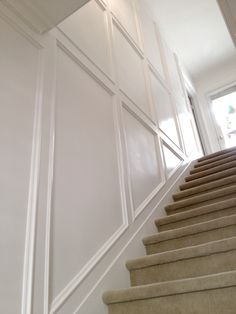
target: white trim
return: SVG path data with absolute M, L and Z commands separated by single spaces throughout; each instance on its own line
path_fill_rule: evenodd
M 183 157 L 180 156 L 176 151 L 172 149 L 170 145 L 162 139 L 162 150 L 164 150 L 163 148 L 164 146 L 173 154 L 179 159 L 179 162 L 175 168 L 168 174 L 167 171 L 166 160 L 164 156 L 165 170 L 167 180 L 169 180 L 179 168 L 184 160 Z M 164 155 L 164 152 L 163 153 Z
M 35 104 L 34 123 L 33 136 L 31 158 L 29 189 L 27 211 L 25 238 L 25 250 L 24 257 L 23 276 L 22 297 L 22 301 L 21 314 L 31 314 L 32 299 L 33 291 L 34 265 L 35 242 L 36 228 L 36 223 L 38 198 L 39 178 L 40 166 L 40 162 L 42 127 L 41 114 L 42 116 L 43 81 L 44 63 L 43 52 L 39 50 L 39 59 L 36 97 Z
M 135 52 L 139 55 L 141 59 L 144 59 L 144 54 L 140 47 L 137 44 L 128 32 L 123 25 L 111 11 L 111 14 L 113 23 L 118 29 L 125 38 L 130 45 L 131 45 Z
M 59 40 L 57 37 L 57 46 L 60 47 L 61 50 L 67 54 L 67 56 L 80 66 L 86 73 L 90 76 L 101 86 L 112 96 L 115 95 L 114 85 L 109 83 L 107 80 L 105 83 L 105 81 L 101 79 L 100 75 L 90 69 L 90 68 L 81 58 L 76 52 L 75 50 L 73 51 L 69 48 L 67 46 L 64 42 L 61 41 L 61 37 Z
M 180 158 L 181 156 L 181 159 L 185 160 L 187 157 L 183 151 L 167 136 L 166 135 L 166 134 L 161 131 L 159 133 L 161 140 L 163 140 Z
M 44 287 L 43 310 L 44 310 L 43 314 L 48 314 L 50 306 L 49 292 L 50 280 L 50 252 L 51 220 L 52 197 L 53 189 L 54 167 L 55 142 L 55 120 L 56 98 L 56 87 L 57 79 L 56 81 L 57 71 L 56 67 L 57 61 L 57 43 L 55 38 L 53 47 L 54 51 L 53 78 L 53 83 L 51 104 L 50 115 L 50 132 L 48 164 L 47 188 L 46 209 L 45 234 L 45 245 L 44 268 Z
M 80 64 L 80 66 L 98 81 L 98 82 L 103 84 L 107 89 L 111 91 L 110 93 L 114 94 L 115 92 L 115 84 L 114 79 L 110 77 L 98 67 L 95 63 L 91 61 L 87 55 L 66 36 L 59 28 L 52 30 L 51 34 L 56 38 L 58 43 L 66 53 L 74 58 L 75 62 Z

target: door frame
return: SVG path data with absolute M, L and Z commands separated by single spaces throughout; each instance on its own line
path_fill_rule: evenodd
M 216 136 L 215 137 L 217 143 L 220 150 L 224 149 L 224 147 L 222 147 L 221 140 L 222 133 L 218 125 L 217 124 L 216 120 L 211 108 L 212 104 L 212 100 L 216 99 L 222 96 L 229 94 L 231 92 L 227 93 L 227 91 L 229 91 L 231 89 L 236 91 L 236 81 L 235 81 L 223 86 L 219 88 L 213 90 L 206 94 L 207 102 L 207 108 L 211 122 L 215 131 Z
M 187 75 L 183 72 L 182 74 L 183 76 L 183 81 L 185 88 L 186 92 L 186 96 L 188 103 L 189 110 L 191 110 L 195 124 L 194 128 L 195 138 L 197 137 L 198 150 L 204 155 L 206 155 L 208 151 L 207 147 L 207 143 L 203 135 L 207 133 L 204 130 L 204 125 L 202 121 L 201 114 L 199 110 L 199 106 L 197 93 L 192 83 L 189 79 Z M 192 100 L 192 105 L 191 107 L 191 105 L 189 101 L 188 96 L 190 96 Z M 192 106 L 193 106 L 195 113 L 195 115 L 193 115 L 192 108 Z

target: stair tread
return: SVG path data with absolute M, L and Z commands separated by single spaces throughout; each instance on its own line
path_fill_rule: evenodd
M 203 291 L 236 286 L 236 271 L 228 271 L 230 272 L 219 273 L 211 275 L 197 277 L 164 282 L 146 285 L 139 286 L 118 290 L 108 291 L 103 294 L 103 300 L 106 304 L 110 304 L 127 302 L 139 300 L 143 300 L 147 299 L 180 294 L 186 293 Z
M 163 217 L 156 220 L 155 222 L 157 226 L 174 222 L 194 217 L 201 215 L 218 210 L 226 209 L 227 208 L 236 207 L 236 198 L 231 198 L 231 199 L 224 201 L 218 202 L 214 204 L 207 205 L 193 209 L 191 209 L 187 211 L 179 213 L 176 213 L 172 215 Z
M 197 245 L 189 247 L 182 248 L 165 252 L 158 253 L 130 260 L 126 262 L 126 266 L 128 270 L 135 270 L 150 267 L 156 265 L 164 264 L 178 261 L 188 259 L 205 256 L 235 250 L 236 248 L 236 237 L 231 237 L 233 238 L 228 238 Z
M 177 200 L 181 200 L 184 198 L 190 197 L 195 195 L 196 194 L 200 194 L 201 192 L 205 192 L 205 193 L 216 188 L 220 188 L 219 187 L 231 184 L 236 183 L 236 175 L 234 175 L 224 178 L 211 182 L 195 187 L 185 190 L 175 193 L 173 195 L 174 200 L 179 201 Z
M 208 164 L 193 168 L 190 172 L 190 174 L 200 173 L 201 172 L 224 164 L 232 161 L 236 160 L 236 152 L 234 152 L 232 156 L 229 156 L 223 159 L 221 159 L 217 161 L 213 162 L 209 164 Z
M 219 173 L 225 170 L 230 169 L 236 167 L 236 160 L 225 163 L 225 164 L 214 167 L 211 168 L 194 174 L 191 174 L 185 178 L 186 183 L 187 182 L 195 180 L 201 178 L 206 177 L 212 174 Z
M 179 228 L 171 230 L 160 232 L 156 234 L 148 236 L 143 239 L 143 243 L 144 245 L 148 245 L 158 243 L 165 241 L 182 237 L 208 231 L 217 229 L 229 226 L 234 225 L 236 224 L 236 214 L 219 218 L 215 219 L 205 222 L 198 223 L 190 226 Z
M 206 165 L 210 165 L 215 162 L 219 161 L 223 161 L 227 158 L 231 156 L 235 155 L 236 151 L 236 150 L 233 150 L 233 151 L 226 153 L 225 154 L 214 157 L 214 158 L 199 162 L 196 162 L 194 166 L 194 168 L 196 168 L 201 167 Z
M 187 182 L 180 185 L 180 190 L 184 190 L 204 184 L 218 180 L 229 176 L 236 175 L 236 167 L 234 167 L 217 173 L 211 174 L 207 176 L 203 177 Z
M 165 206 L 165 210 L 168 212 L 187 207 L 193 205 L 195 205 L 199 203 L 199 206 L 201 206 L 201 203 L 208 200 L 212 200 L 235 193 L 236 193 L 236 183 L 235 185 L 224 187 L 215 191 L 211 191 L 203 194 L 201 195 L 194 196 L 190 198 L 183 200 L 177 201 L 169 204 Z
M 229 148 L 215 152 L 216 153 L 209 154 L 206 156 L 204 156 L 200 158 L 198 158 L 198 162 L 199 162 L 211 159 L 215 157 L 217 157 L 225 154 L 229 152 L 235 151 L 236 149 L 235 147 L 231 147 L 233 148 Z

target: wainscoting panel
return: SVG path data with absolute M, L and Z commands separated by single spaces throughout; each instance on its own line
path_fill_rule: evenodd
M 114 0 L 110 0 L 111 8 L 111 10 L 114 15 L 122 25 L 135 42 L 137 45 L 139 41 L 138 36 L 137 23 L 136 18 L 136 14 L 134 8 L 134 4 L 133 0 L 118 0 L 120 1 Z
M 88 264 L 107 242 L 125 223 L 120 188 L 115 125 L 115 112 L 113 95 L 95 80 L 68 55 L 60 48 L 58 48 L 56 107 L 56 115 L 55 164 L 52 209 L 51 270 L 51 294 L 53 299 L 61 292 L 76 275 L 82 276 Z
M 142 204 L 152 193 L 155 190 L 159 187 L 162 182 L 162 177 L 159 160 L 157 155 L 156 146 L 156 134 L 135 115 L 129 111 L 127 107 L 123 107 L 123 112 L 125 127 L 128 163 L 130 180 L 130 186 L 133 204 L 134 216 L 137 216 L 143 208 Z
M 116 61 L 116 66 L 118 77 L 119 86 L 122 91 L 144 112 L 148 115 L 150 115 L 150 111 L 149 106 L 146 89 L 146 85 L 144 75 L 144 69 L 142 57 L 134 47 L 127 39 L 125 35 L 117 25 L 115 22 L 113 27 L 114 37 L 114 46 Z
M 178 146 L 179 146 L 179 141 L 177 129 L 173 110 L 172 106 L 171 101 L 170 95 L 168 91 L 161 83 L 151 70 L 148 72 L 150 73 L 150 77 L 152 94 L 152 98 L 155 106 L 157 117 L 158 124 L 160 129 Z
M 145 7 L 142 0 L 138 0 L 138 8 L 139 16 L 141 21 L 142 39 L 144 43 L 144 46 L 145 52 L 149 62 L 152 64 L 162 78 L 165 79 L 164 74 L 163 65 L 161 55 L 160 37 L 159 39 L 156 26 L 157 27 L 152 18 Z
M 107 15 L 105 9 L 99 1 L 92 0 L 88 4 L 84 5 L 81 9 L 77 11 L 59 25 L 59 29 L 62 30 L 65 35 L 70 38 L 75 45 L 91 60 L 107 75 L 111 77 L 112 73 L 111 64 L 110 48 L 109 44 Z

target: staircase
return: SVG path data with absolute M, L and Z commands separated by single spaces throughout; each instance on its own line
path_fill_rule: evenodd
M 198 159 L 186 180 L 185 184 L 180 185 L 180 192 L 173 195 L 174 202 L 165 207 L 167 216 L 155 221 L 159 233 L 144 238 L 143 243 L 146 248 L 147 256 L 128 261 L 126 265 L 130 273 L 131 288 L 115 291 L 106 292 L 103 296 L 103 300 L 109 306 L 109 314 L 221 314 L 236 314 L 236 148 L 230 148 Z

